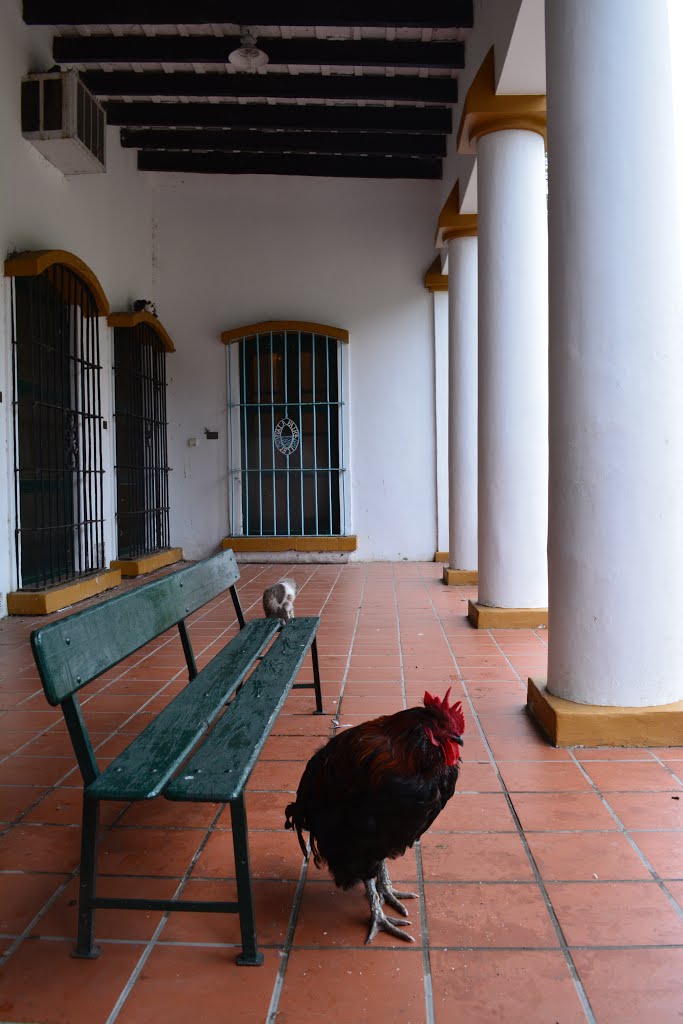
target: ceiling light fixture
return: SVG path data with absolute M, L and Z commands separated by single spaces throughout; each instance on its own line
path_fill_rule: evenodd
M 257 38 L 249 28 L 241 28 L 240 47 L 232 51 L 228 56 L 228 60 L 237 70 L 252 73 L 268 64 L 269 59 L 267 54 L 257 46 Z

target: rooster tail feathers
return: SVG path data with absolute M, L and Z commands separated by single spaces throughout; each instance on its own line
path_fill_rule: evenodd
M 465 729 L 465 720 L 462 708 L 462 704 L 459 700 L 452 704 L 448 704 L 452 688 L 449 687 L 443 699 L 437 696 L 432 696 L 429 692 L 425 691 L 423 702 L 426 708 L 432 707 L 446 713 L 452 720 L 458 734 L 461 736 Z
M 303 836 L 303 830 L 301 825 L 296 819 L 297 810 L 298 810 L 296 802 L 292 802 L 285 809 L 286 820 L 285 821 L 285 829 L 296 830 L 298 841 L 305 859 L 308 859 L 309 854 L 309 850 Z M 320 867 L 319 860 L 319 855 L 315 845 L 314 839 L 311 835 L 311 852 L 313 852 L 315 865 Z

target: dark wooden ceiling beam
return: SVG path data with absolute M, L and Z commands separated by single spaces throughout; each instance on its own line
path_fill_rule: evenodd
M 313 153 L 368 154 L 386 156 L 391 155 L 440 158 L 446 155 L 446 136 L 391 133 L 353 132 L 335 133 L 331 132 L 245 131 L 186 129 L 167 130 L 161 129 L 124 129 L 120 132 L 122 147 L 152 150 L 186 150 L 195 151 L 284 153 L 288 152 Z
M 23 19 L 28 24 L 53 25 L 89 25 L 130 24 L 159 25 L 216 23 L 254 26 L 263 25 L 297 26 L 471 28 L 473 23 L 473 0 L 424 0 L 419 4 L 405 0 L 393 2 L 320 3 L 306 2 L 285 5 L 281 2 L 227 3 L 223 0 L 169 0 L 161 4 L 156 0 L 101 0 L 95 3 L 90 0 L 23 0 Z
M 464 65 L 464 44 L 460 42 L 415 42 L 376 40 L 338 41 L 307 39 L 266 39 L 259 40 L 260 47 L 268 54 L 271 65 L 314 65 L 417 68 L 423 67 L 463 69 Z M 226 62 L 230 52 L 241 45 L 239 36 L 180 36 L 176 35 L 140 36 L 91 35 L 87 36 L 56 36 L 53 42 L 53 57 L 57 64 L 116 63 L 219 63 Z
M 457 81 L 447 77 L 420 78 L 416 76 L 345 75 L 231 74 L 200 74 L 185 72 L 166 73 L 162 72 L 98 72 L 85 72 L 82 77 L 88 89 L 98 96 L 212 96 L 290 98 L 305 98 L 364 100 L 389 100 L 419 102 L 457 103 Z
M 320 104 L 298 105 L 294 104 L 178 103 L 131 102 L 111 101 L 105 104 L 108 124 L 121 126 L 162 127 L 185 127 L 275 129 L 350 132 L 374 131 L 379 132 L 410 132 L 448 134 L 452 127 L 451 109 L 432 107 L 368 107 L 328 106 Z
M 275 156 L 259 154 L 193 153 L 142 150 L 138 154 L 138 170 L 190 173 L 249 174 L 274 174 L 372 178 L 406 178 L 437 179 L 441 177 L 441 160 L 399 158 L 327 156 L 282 154 Z

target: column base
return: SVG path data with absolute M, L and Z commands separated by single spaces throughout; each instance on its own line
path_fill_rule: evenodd
M 488 606 L 472 601 L 468 601 L 468 619 L 475 628 L 482 629 L 500 628 L 505 629 L 520 629 L 525 628 L 535 629 L 548 624 L 548 608 L 512 608 Z
M 448 567 L 444 567 L 443 572 L 443 584 L 449 586 L 472 585 L 478 585 L 478 570 L 453 569 Z
M 643 707 L 630 707 L 587 705 L 560 698 L 548 692 L 544 678 L 528 678 L 527 710 L 555 747 L 581 746 L 683 746 L 683 700 L 667 705 Z
M 448 562 L 449 558 L 449 551 L 436 550 L 434 556 L 434 562 L 440 562 L 438 563 Z

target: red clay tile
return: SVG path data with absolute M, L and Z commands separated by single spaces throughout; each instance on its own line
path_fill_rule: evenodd
M 683 944 L 683 919 L 656 883 L 648 882 L 566 883 L 548 883 L 546 887 L 568 945 L 636 945 Z
M 276 952 L 265 950 L 265 963 L 259 968 L 237 967 L 235 958 L 239 950 L 234 948 L 182 947 L 156 945 L 117 1017 L 117 1024 L 189 1024 L 208 1024 L 229 1019 L 235 1021 L 263 1021 L 266 1017 L 279 964 Z
M 605 798 L 626 829 L 683 829 L 683 795 L 677 792 L 608 793 Z
M 0 1016 L 2 1020 L 39 1022 L 43 1024 L 79 1024 L 86 1021 L 94 1024 L 106 1021 L 142 952 L 142 946 L 125 944 L 107 945 L 99 959 L 90 962 L 71 958 L 73 942 L 32 939 L 26 939 L 0 971 Z
M 496 951 L 476 950 L 443 952 L 433 949 L 430 955 L 436 1024 L 451 1024 L 458 1020 L 474 1024 L 497 1024 L 519 1022 L 526 1024 L 583 1024 L 586 1018 L 564 956 L 558 951 Z
M 512 793 L 511 798 L 524 830 L 536 831 L 541 830 L 553 831 L 564 830 L 615 830 L 619 827 L 596 793 Z
M 493 764 L 466 760 L 462 762 L 457 785 L 459 793 L 470 792 L 489 792 L 500 793 L 502 788 L 500 780 Z
M 572 957 L 594 1013 L 600 1024 L 623 1024 L 627 1022 L 645 1020 L 662 1024 L 679 1024 L 681 1017 L 681 978 L 683 974 L 683 949 L 656 949 L 606 950 L 573 951 Z
M 652 832 L 640 831 L 633 831 L 631 837 L 647 859 L 656 873 L 663 878 L 683 878 L 683 831 L 656 831 Z
M 575 764 L 563 762 L 557 763 L 535 762 L 513 762 L 499 761 L 498 765 L 505 784 L 509 792 L 567 792 L 592 791 L 591 784 Z
M 13 872 L 0 875 L 0 933 L 13 934 L 20 934 L 49 900 L 68 879 L 68 875 L 41 873 L 33 874 Z
M 420 844 L 422 853 L 424 877 L 426 881 L 534 881 L 534 875 L 522 842 L 518 836 L 510 833 L 488 834 L 448 834 L 430 833 L 422 837 Z
M 516 831 L 515 823 L 503 794 L 491 793 L 484 794 L 461 792 L 457 788 L 454 797 L 449 801 L 432 826 L 432 831 L 484 831 L 493 832 Z
M 651 879 L 651 875 L 644 862 L 623 833 L 615 832 L 576 832 L 572 833 L 530 832 L 526 837 L 540 874 L 544 880 L 610 880 Z
M 250 861 L 253 878 L 260 878 L 286 880 L 297 880 L 301 871 L 302 855 L 296 837 L 292 832 L 250 832 L 249 841 Z M 234 878 L 234 862 L 232 836 L 230 831 L 218 831 L 211 834 L 193 870 L 192 878 Z
M 584 763 L 585 769 L 595 784 L 602 792 L 619 791 L 651 791 L 683 789 L 683 785 L 678 782 L 667 769 L 653 761 L 645 762 L 631 762 L 617 761 L 611 763 L 607 762 Z
M 573 752 L 576 758 L 582 762 L 599 761 L 652 761 L 653 758 L 649 750 L 642 748 L 601 748 L 574 748 Z
M 14 870 L 18 868 L 25 871 L 70 872 L 76 867 L 80 859 L 80 828 L 17 824 L 5 835 L 0 837 L 0 870 Z
M 108 874 L 147 875 L 151 876 L 166 875 L 180 877 L 185 873 L 204 836 L 204 831 L 199 829 L 121 828 L 117 827 L 106 834 L 99 848 L 98 866 L 101 873 Z
M 438 948 L 452 946 L 473 948 L 522 947 L 557 947 L 559 942 L 540 889 L 534 884 L 439 884 L 427 883 L 425 888 L 430 946 Z
M 358 1024 L 362 1021 L 399 1021 L 403 1024 L 425 1024 L 425 1002 L 422 953 L 406 946 L 398 951 L 370 947 L 362 950 L 293 950 L 289 960 L 277 1018 L 278 1024 L 328 1024 L 331 1020 L 337 1024 Z

